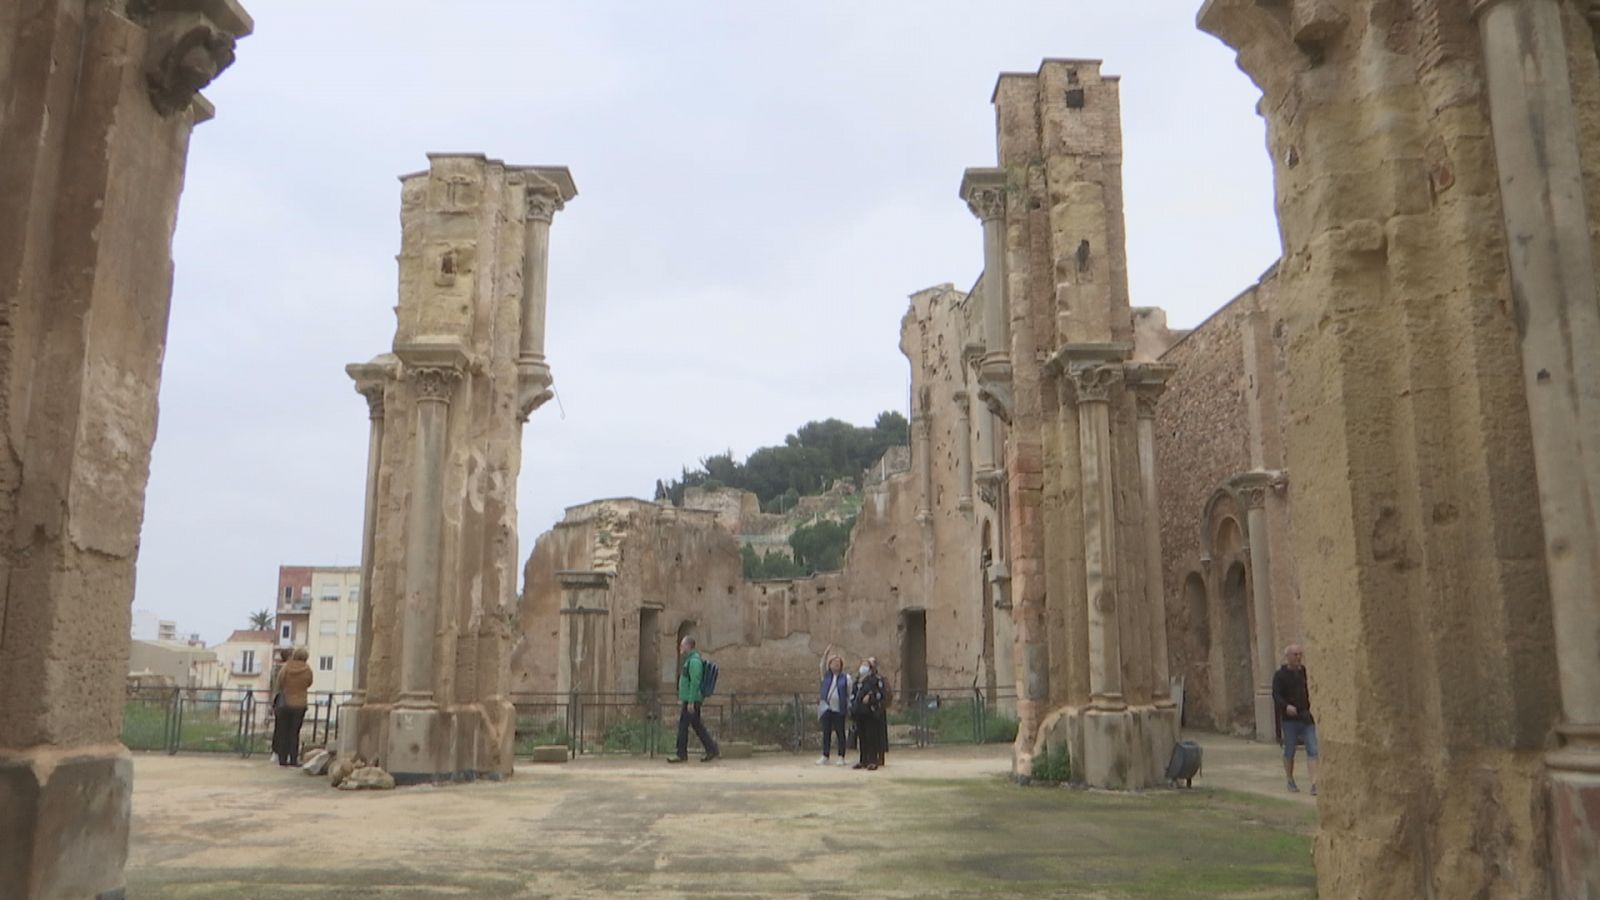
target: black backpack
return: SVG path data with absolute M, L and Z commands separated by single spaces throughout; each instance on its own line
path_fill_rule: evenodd
M 701 692 L 703 698 L 712 696 L 715 690 L 719 674 L 719 670 L 717 664 L 709 659 L 702 656 L 702 673 Z

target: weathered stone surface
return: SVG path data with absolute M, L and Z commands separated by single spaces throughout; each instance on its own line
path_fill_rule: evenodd
M 328 750 L 315 750 L 301 765 L 302 772 L 309 776 L 321 776 L 326 775 L 334 758 Z
M 328 767 L 327 772 L 331 786 L 337 788 L 355 771 L 366 766 L 365 761 L 355 757 L 341 755 L 331 761 Z
M 390 790 L 396 787 L 396 779 L 383 769 L 376 766 L 365 766 L 355 770 L 335 786 L 340 790 Z
M 566 763 L 570 758 L 570 749 L 565 745 L 545 745 L 533 747 L 532 758 L 533 763 Z
M 521 461 L 522 421 L 550 396 L 551 377 L 542 349 L 549 225 L 554 212 L 577 193 L 565 168 L 512 166 L 474 154 L 431 154 L 429 170 L 402 177 L 399 306 L 393 352 L 349 369 L 374 418 L 368 485 L 369 512 L 364 539 L 364 612 L 370 624 L 359 680 L 365 691 L 346 709 L 355 724 L 345 750 L 382 761 L 401 783 L 499 778 L 511 775 L 515 716 L 507 690 L 507 662 L 516 589 L 516 490 Z
M 127 760 L 118 743 L 129 648 L 129 610 L 156 416 L 172 276 L 170 249 L 191 130 L 210 107 L 194 93 L 231 61 L 234 39 L 250 32 L 249 19 L 233 3 L 197 2 L 178 14 L 163 4 L 136 18 L 124 14 L 124 4 L 21 0 L 0 5 L 0 295 L 4 308 L 0 342 L 0 628 L 0 890 L 9 898 L 112 896 L 121 890 L 128 831 Z

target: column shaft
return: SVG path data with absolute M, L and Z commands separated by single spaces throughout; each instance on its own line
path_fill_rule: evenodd
M 548 288 L 548 262 L 551 219 L 548 214 L 541 216 L 535 206 L 535 198 L 543 195 L 531 195 L 529 200 L 530 213 L 525 226 L 525 251 L 523 277 L 523 295 L 519 363 L 539 365 L 545 364 L 545 328 Z
M 1257 741 L 1275 740 L 1274 714 L 1271 693 L 1272 679 L 1277 667 L 1278 652 L 1272 593 L 1271 554 L 1265 505 L 1265 493 L 1270 489 L 1263 484 L 1243 488 L 1247 512 L 1248 539 L 1251 562 L 1251 587 L 1255 624 L 1256 659 L 1255 664 L 1255 716 Z
M 355 660 L 353 704 L 358 705 L 365 703 L 367 689 L 368 659 L 372 644 L 372 619 L 374 580 L 373 576 L 378 499 L 379 475 L 382 463 L 382 448 L 384 433 L 383 386 L 376 385 L 369 388 L 369 445 L 363 525 L 361 574 L 361 603 L 358 613 L 358 642 Z
M 972 453 L 973 438 L 969 396 L 963 391 L 956 394 L 958 417 L 956 432 L 958 495 L 958 507 L 965 512 L 973 507 L 973 478 Z
M 1005 227 L 1003 216 L 997 215 L 984 218 L 982 225 L 984 241 L 983 316 L 984 339 L 988 354 L 1009 356 L 1010 338 L 1006 296 Z
M 443 516 L 443 473 L 449 409 L 439 386 L 429 382 L 449 382 L 457 373 L 443 374 L 446 370 L 424 369 L 418 373 L 417 423 L 413 462 L 413 480 L 407 527 L 402 665 L 401 670 L 401 702 L 405 705 L 434 706 L 434 646 L 437 628 Z
M 1145 399 L 1141 397 L 1137 430 L 1142 499 L 1144 504 L 1145 580 L 1145 597 L 1150 617 L 1152 688 L 1156 706 L 1176 706 L 1171 696 L 1165 599 L 1163 583 L 1163 560 L 1155 462 L 1155 429 L 1153 401 L 1147 414 Z
M 1113 377 L 1117 369 L 1111 366 L 1091 366 L 1072 372 L 1078 384 L 1078 413 L 1080 438 L 1089 655 L 1090 702 L 1095 708 L 1113 710 L 1125 708 L 1122 686 L 1121 651 L 1116 574 L 1115 506 L 1110 431 L 1110 413 L 1105 380 Z

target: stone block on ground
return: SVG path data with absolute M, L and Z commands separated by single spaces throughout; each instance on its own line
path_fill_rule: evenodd
M 326 774 L 334 755 L 325 750 L 317 750 L 312 753 L 301 766 L 303 773 L 309 776 L 320 776 Z
M 567 745 L 541 745 L 533 748 L 532 761 L 536 763 L 566 763 L 569 758 L 569 751 Z
M 754 754 L 754 746 L 751 742 L 737 741 L 731 741 L 722 743 L 719 748 L 721 757 L 729 759 L 745 759 L 752 758 Z
M 327 773 L 329 777 L 331 786 L 337 787 L 357 769 L 366 767 L 367 763 L 358 756 L 340 757 L 333 760 L 330 765 Z
M 381 768 L 374 766 L 366 766 L 355 770 L 338 785 L 339 790 L 387 790 L 395 788 L 396 784 L 393 776 Z

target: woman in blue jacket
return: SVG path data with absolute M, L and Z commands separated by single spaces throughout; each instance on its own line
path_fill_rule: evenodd
M 823 733 L 822 754 L 816 761 L 816 765 L 825 765 L 829 761 L 832 739 L 837 738 L 838 753 L 837 766 L 844 766 L 846 749 L 845 726 L 852 694 L 852 682 L 850 676 L 844 672 L 844 663 L 841 657 L 833 656 L 829 659 L 821 680 L 819 702 L 819 717 Z

